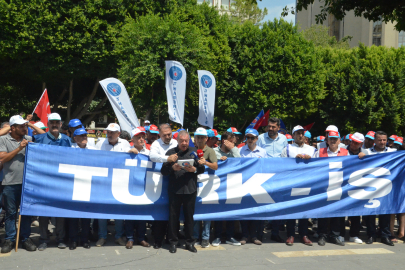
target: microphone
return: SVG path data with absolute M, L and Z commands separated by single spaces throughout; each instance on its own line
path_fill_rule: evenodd
M 200 160 L 201 156 L 202 158 L 204 154 L 203 150 L 199 149 L 197 151 L 197 155 Z
M 198 165 L 198 163 L 199 158 L 196 152 L 192 152 L 191 154 L 190 152 L 190 158 L 191 156 Z

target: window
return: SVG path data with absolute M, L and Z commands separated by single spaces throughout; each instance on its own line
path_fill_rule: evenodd
M 213 6 L 212 5 L 213 0 L 197 0 L 197 4 L 201 4 L 205 2 L 206 4 L 207 2 L 209 6 Z
M 221 8 L 226 10 L 230 10 L 231 7 L 232 9 L 232 5 L 234 2 L 234 0 L 220 0 L 221 2 Z
M 400 31 L 398 35 L 398 47 L 404 46 L 405 44 L 405 31 Z
M 382 21 L 377 21 L 373 23 L 373 40 L 372 44 L 377 46 L 381 46 L 382 28 Z

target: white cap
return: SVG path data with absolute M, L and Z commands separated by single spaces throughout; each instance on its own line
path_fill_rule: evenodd
M 324 130 L 329 132 L 330 131 L 339 132 L 337 127 L 334 125 L 330 125 L 325 129 L 327 130 Z
M 149 120 L 145 120 L 144 123 L 146 123 L 150 124 L 150 121 Z
M 118 124 L 114 123 L 110 123 L 106 129 L 104 130 L 112 131 L 116 131 L 120 132 L 120 126 Z
M 365 139 L 364 135 L 360 133 L 357 132 L 355 133 L 351 136 L 352 141 L 360 143 L 363 143 Z
M 33 125 L 41 129 L 46 129 L 47 128 L 43 123 L 39 121 L 40 122 L 37 122 Z
M 57 113 L 50 113 L 52 114 L 48 115 L 48 121 L 54 120 L 61 121 L 61 118 L 59 114 Z
M 134 129 L 131 131 L 131 138 L 141 133 L 146 134 L 146 132 L 144 128 L 143 127 L 139 127 Z
M 194 134 L 194 136 L 198 135 L 203 136 L 208 136 L 207 134 L 207 130 L 201 127 L 197 128 L 197 129 Z
M 27 123 L 28 121 L 23 119 L 20 115 L 14 115 L 16 116 L 12 116 L 9 121 L 10 126 L 17 124 L 15 125 L 21 125 Z
M 301 130 L 305 130 L 302 126 L 298 125 L 294 127 L 292 133 L 293 135 L 296 131 Z

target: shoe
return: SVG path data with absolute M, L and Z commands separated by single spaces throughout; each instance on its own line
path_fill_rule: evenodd
M 240 246 L 241 244 L 241 243 L 232 237 L 232 238 L 226 240 L 226 244 L 228 244 L 236 246 Z
M 10 240 L 6 240 L 2 248 L 1 249 L 1 253 L 9 253 L 13 248 L 14 250 L 15 245 L 15 242 L 13 242 Z
M 285 241 L 278 235 L 271 235 L 271 240 L 272 240 L 279 243 L 283 243 Z
M 201 245 L 201 243 L 197 241 L 196 243 L 195 241 L 195 246 L 197 246 Z
M 69 250 L 75 250 L 77 247 L 77 242 L 76 241 L 72 241 L 69 246 Z
M 177 249 L 177 246 L 172 244 L 171 243 L 169 250 L 170 253 L 176 253 Z
M 360 238 L 356 237 L 350 237 L 349 240 L 349 242 L 353 242 L 358 244 L 362 244 L 363 242 Z
M 345 241 L 344 237 L 342 236 L 340 236 L 338 237 L 340 241 L 344 243 Z
M 194 253 L 197 253 L 197 250 L 194 245 L 187 245 L 186 243 L 186 250 L 188 250 Z
M 32 220 L 31 226 L 38 227 L 39 227 L 39 223 L 38 220 L 34 220 L 33 222 Z
M 38 247 L 38 251 L 45 251 L 43 250 L 47 249 L 47 243 L 41 243 Z
M 117 239 L 115 239 L 115 243 L 121 246 L 126 246 L 126 243 L 122 237 L 121 237 Z
M 381 239 L 381 243 L 383 243 L 390 246 L 394 246 L 394 243 L 387 237 L 382 237 Z
M 389 239 L 394 243 L 398 243 L 398 240 L 394 237 Z
M 308 246 L 312 246 L 313 245 L 312 240 L 311 242 L 307 236 L 303 236 L 301 239 L 301 242 L 306 245 Z
M 96 246 L 99 247 L 103 246 L 106 242 L 106 239 L 102 238 L 101 238 L 96 242 Z
M 150 247 L 150 244 L 144 240 L 143 239 L 140 243 L 139 241 L 139 245 L 143 246 L 144 247 Z
M 330 240 L 331 243 L 341 246 L 345 246 L 345 243 L 341 241 L 340 237 L 331 237 Z
M 221 239 L 219 238 L 217 238 L 212 241 L 212 246 L 216 247 L 220 245 L 221 243 Z
M 295 237 L 292 236 L 288 237 L 286 241 L 286 245 L 291 246 L 294 244 L 294 238 Z
M 91 247 L 90 243 L 88 242 L 84 242 L 83 244 L 83 248 L 88 249 L 92 248 Z
M 63 242 L 59 242 L 58 244 L 58 248 L 60 249 L 64 249 L 68 246 Z
M 318 239 L 318 245 L 321 246 L 325 246 L 326 240 L 324 236 L 320 236 Z
M 203 239 L 201 243 L 201 247 L 204 248 L 208 248 L 210 246 L 209 241 L 210 240 L 205 240 Z
M 133 240 L 129 240 L 126 244 L 125 248 L 126 246 L 126 249 L 132 249 L 133 247 L 133 243 L 134 241 Z
M 262 242 L 260 240 L 256 239 L 255 239 L 251 242 L 257 245 L 262 245 Z
M 366 240 L 366 244 L 374 244 L 372 243 L 376 241 L 376 238 L 374 237 L 370 237 Z
M 23 248 L 27 250 L 28 251 L 36 251 L 37 249 L 37 248 L 33 241 L 31 241 L 33 240 L 29 238 L 24 242 L 23 243 Z
M 240 240 L 241 245 L 245 245 L 247 242 L 247 238 L 246 237 L 242 237 L 241 242 Z
M 155 242 L 153 246 L 154 249 L 160 249 L 162 247 L 161 243 Z

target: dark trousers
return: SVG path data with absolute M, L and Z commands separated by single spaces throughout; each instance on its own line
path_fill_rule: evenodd
M 169 215 L 168 236 L 169 240 L 172 245 L 176 245 L 178 241 L 178 224 L 180 216 L 181 206 L 183 206 L 184 224 L 184 230 L 186 241 L 186 243 L 190 245 L 194 243 L 193 233 L 194 221 L 193 217 L 195 209 L 195 204 L 197 192 L 195 192 L 192 194 L 174 194 L 169 192 Z
M 354 216 L 349 218 L 351 222 L 350 229 L 350 237 L 359 237 L 361 226 L 360 220 L 360 216 Z
M 340 217 L 337 217 L 333 218 L 319 218 L 318 221 L 318 234 L 320 238 L 322 236 L 325 237 L 328 235 L 327 229 L 328 227 L 329 222 L 330 224 L 330 232 L 329 236 L 332 237 L 336 237 L 340 235 L 342 230 L 341 225 L 342 221 L 341 223 L 342 218 Z
M 391 237 L 390 228 L 389 230 L 390 224 L 390 214 L 387 214 L 383 215 L 379 215 L 379 225 L 381 233 L 381 237 Z M 367 217 L 366 221 L 367 229 L 367 233 L 368 237 L 372 237 L 376 238 L 377 233 L 376 228 L 376 215 L 372 215 Z
M 298 222 L 298 232 L 300 236 L 301 237 L 308 236 L 308 220 L 306 219 L 299 219 Z M 292 220 L 287 220 L 287 237 L 294 236 L 295 236 L 295 230 L 296 220 L 294 219 Z
M 125 220 L 125 234 L 129 242 L 130 240 L 134 241 L 134 229 L 136 229 L 136 233 L 137 241 L 139 241 L 140 242 L 145 240 L 146 226 L 146 221 L 138 220 L 137 221 L 133 220 Z
M 79 219 L 77 218 L 70 218 L 68 219 L 68 223 L 69 237 L 70 241 L 74 241 L 76 242 L 78 241 L 79 223 Z M 82 218 L 80 219 L 81 223 L 81 234 L 80 238 L 82 243 L 88 242 L 89 240 L 91 219 Z
M 157 220 L 153 221 L 152 229 L 152 233 L 154 238 L 154 242 L 160 244 L 162 244 L 164 238 L 167 232 L 168 221 L 160 220 Z
M 250 236 L 252 241 L 258 239 L 260 240 L 262 238 L 264 223 L 264 221 L 260 220 L 243 220 L 239 222 L 241 223 L 242 235 L 243 237 L 247 238 Z M 229 222 L 227 223 L 233 224 L 233 222 Z
M 234 235 L 234 221 L 226 221 L 226 239 L 229 239 L 233 237 Z M 222 222 L 224 221 L 216 221 L 215 224 L 215 238 L 221 238 L 222 230 Z

